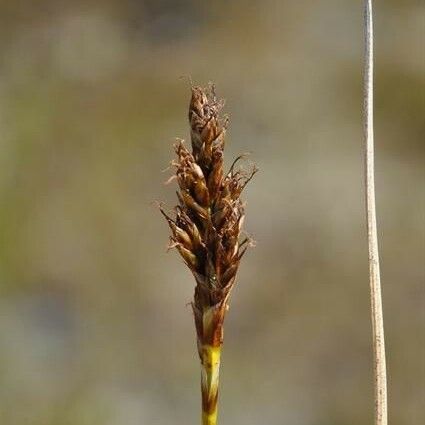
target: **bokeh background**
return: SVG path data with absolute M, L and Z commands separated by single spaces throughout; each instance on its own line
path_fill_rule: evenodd
M 364 209 L 362 127 L 362 2 L 344 0 L 306 1 L 77 0 L 72 2 L 49 0 L 34 2 L 1 0 L 0 11 L 0 422 L 5 425 L 187 425 L 199 423 L 199 369 L 190 307 L 194 281 L 175 252 L 166 254 L 168 230 L 152 201 L 161 200 L 175 204 L 174 187 L 165 185 L 174 137 L 188 137 L 189 74 L 198 83 L 215 82 L 231 119 L 227 148 L 227 164 L 237 154 L 248 151 L 261 170 L 247 190 L 247 229 L 258 242 L 244 259 L 226 323 L 221 388 L 220 413 L 222 425 L 368 425 L 373 421 L 372 367 L 367 254 Z M 424 128 L 424 3 L 418 0 L 375 1 L 376 33 L 376 101 L 377 197 L 388 358 L 390 424 L 408 425 L 424 423 L 425 335 L 424 257 L 425 253 Z

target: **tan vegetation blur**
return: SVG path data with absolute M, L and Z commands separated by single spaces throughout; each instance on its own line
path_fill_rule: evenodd
M 190 94 L 186 75 L 203 84 L 213 79 L 231 117 L 226 159 L 249 150 L 261 171 L 247 189 L 246 226 L 257 241 L 257 248 L 248 252 L 241 267 L 226 324 L 220 401 L 222 425 L 366 425 L 373 422 L 373 399 L 367 256 L 364 216 L 362 126 L 362 6 L 353 1 L 231 1 L 197 2 L 188 0 L 16 2 L 1 0 L 0 13 L 0 423 L 10 425 L 192 425 L 199 421 L 199 370 L 192 314 L 188 304 L 193 294 L 194 281 L 176 253 L 166 253 L 168 230 L 151 201 L 158 199 L 174 204 L 174 186 L 163 186 L 175 136 L 188 138 L 187 108 Z M 376 112 L 377 200 L 389 376 L 390 424 L 399 425 L 424 423 L 425 340 L 424 285 L 425 226 L 424 159 L 424 7 L 421 1 L 396 1 L 376 2 Z

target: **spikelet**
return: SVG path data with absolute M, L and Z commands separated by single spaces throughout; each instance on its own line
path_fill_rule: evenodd
M 174 214 L 167 214 L 161 205 L 160 208 L 171 229 L 170 246 L 176 248 L 195 277 L 196 283 L 194 298 L 192 305 L 196 326 L 198 350 L 201 361 L 202 405 L 203 409 L 202 424 L 212 425 L 217 423 L 217 407 L 220 354 L 223 341 L 223 324 L 228 305 L 229 296 L 234 284 L 240 261 L 246 250 L 252 243 L 249 237 L 241 238 L 244 215 L 244 205 L 240 197 L 245 186 L 257 171 L 255 167 L 249 172 L 235 168 L 236 163 L 244 156 L 237 157 L 227 174 L 223 170 L 223 155 L 228 118 L 220 115 L 225 102 L 217 100 L 214 88 L 211 84 L 207 90 L 193 85 L 189 111 L 189 119 L 191 134 L 191 153 L 182 140 L 177 140 L 174 146 L 177 158 L 172 164 L 175 168 L 175 175 L 179 188 L 177 195 L 179 203 L 174 209 Z

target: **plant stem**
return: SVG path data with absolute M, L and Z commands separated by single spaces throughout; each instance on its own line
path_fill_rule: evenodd
M 369 259 L 369 271 L 373 341 L 374 363 L 375 420 L 375 425 L 387 425 L 387 389 L 386 366 L 383 314 L 380 275 L 377 229 L 374 172 L 374 139 L 373 116 L 373 27 L 372 0 L 365 0 L 365 52 L 364 75 L 364 127 L 366 174 L 366 201 Z
M 219 374 L 221 351 L 221 346 L 203 345 L 201 350 L 202 354 L 201 363 L 201 378 L 202 400 L 202 425 L 217 425 L 218 407 L 218 398 Z

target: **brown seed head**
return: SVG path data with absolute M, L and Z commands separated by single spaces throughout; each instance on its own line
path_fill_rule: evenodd
M 179 187 L 177 194 L 179 201 L 172 218 L 160 208 L 171 229 L 171 246 L 176 247 L 185 262 L 195 276 L 196 284 L 193 306 L 198 339 L 203 344 L 219 345 L 222 339 L 222 328 L 228 297 L 233 286 L 240 261 L 250 242 L 249 238 L 240 241 L 244 214 L 244 206 L 240 198 L 243 189 L 256 172 L 256 168 L 248 172 L 234 167 L 243 156 L 236 158 L 228 173 L 223 172 L 223 161 L 224 141 L 228 120 L 220 115 L 225 102 L 217 100 L 213 85 L 207 89 L 192 86 L 192 95 L 189 108 L 189 119 L 191 134 L 192 153 L 187 149 L 182 140 L 178 140 L 174 147 L 178 159 L 172 163 L 176 169 L 176 177 Z

